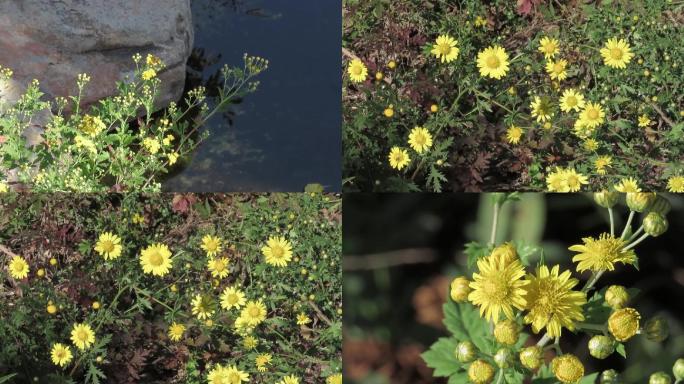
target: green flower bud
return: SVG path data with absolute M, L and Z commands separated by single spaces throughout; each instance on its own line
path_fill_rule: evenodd
M 468 376 L 471 381 L 476 384 L 486 384 L 491 382 L 495 373 L 494 369 L 490 364 L 483 360 L 476 360 L 469 366 L 468 371 Z
M 644 228 L 644 232 L 651 236 L 656 237 L 662 234 L 667 230 L 668 226 L 668 222 L 666 218 L 662 215 L 656 212 L 649 212 L 643 220 L 642 224 Z
M 608 329 L 615 339 L 621 342 L 626 341 L 632 337 L 638 332 L 639 328 L 640 314 L 634 308 L 625 308 L 614 311 L 610 316 L 608 320 Z
M 588 343 L 588 347 L 590 354 L 594 357 L 598 359 L 604 359 L 610 355 L 615 351 L 615 344 L 612 339 L 606 336 L 602 335 L 596 335 L 591 338 Z
M 677 359 L 673 366 L 672 370 L 676 380 L 684 380 L 684 358 L 680 358 L 678 359 Z
M 663 342 L 669 335 L 669 327 L 668 323 L 664 317 L 660 316 L 654 316 L 646 321 L 643 328 L 647 338 L 652 341 L 659 342 Z
M 660 214 L 664 216 L 668 214 L 671 209 L 671 205 L 668 200 L 664 196 L 660 195 L 657 195 L 655 199 L 650 208 L 650 211 L 659 213 Z
M 495 338 L 499 343 L 507 345 L 511 345 L 515 344 L 518 340 L 520 329 L 519 324 L 512 320 L 507 319 L 502 321 L 501 321 L 496 324 L 493 332 Z
M 618 285 L 612 285 L 607 288 L 605 295 L 605 301 L 611 308 L 616 309 L 621 309 L 626 305 L 630 298 L 627 290 L 624 286 Z
M 463 341 L 458 344 L 454 353 L 458 361 L 462 363 L 467 363 L 472 361 L 475 359 L 477 350 L 473 343 L 469 341 Z
M 604 191 L 593 193 L 594 201 L 600 206 L 606 208 L 611 208 L 617 204 L 619 200 L 620 194 L 621 193 L 604 190 Z
M 466 301 L 468 296 L 472 289 L 469 287 L 470 281 L 466 278 L 461 276 L 455 278 L 450 285 L 450 295 L 453 301 L 457 302 L 461 302 Z
M 538 346 L 531 346 L 522 349 L 519 354 L 519 358 L 523 366 L 531 370 L 535 370 L 539 368 L 541 364 L 542 353 L 542 349 Z
M 636 192 L 632 193 L 626 193 L 626 201 L 627 205 L 631 211 L 639 212 L 643 212 L 649 208 L 655 199 L 657 195 L 655 193 L 641 192 Z
M 672 383 L 672 379 L 670 375 L 662 371 L 661 371 L 654 373 L 650 376 L 648 384 L 670 384 Z
M 599 384 L 617 384 L 620 382 L 618 373 L 615 370 L 611 369 L 609 370 L 603 371 L 600 376 Z
M 518 259 L 517 251 L 515 245 L 509 242 L 508 242 L 494 248 L 491 254 L 492 257 L 498 259 L 503 257 L 505 265 L 506 264 L 510 263 Z
M 511 366 L 513 361 L 513 354 L 510 349 L 504 348 L 500 348 L 494 356 L 494 360 L 499 368 L 507 368 Z

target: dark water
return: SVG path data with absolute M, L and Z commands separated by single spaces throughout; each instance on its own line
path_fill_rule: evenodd
M 340 191 L 341 178 L 341 81 L 339 73 L 341 30 L 341 0 L 193 0 L 192 4 L 195 27 L 195 48 L 204 50 L 204 57 L 211 63 L 202 69 L 202 77 L 206 80 L 224 64 L 241 66 L 243 53 L 264 57 L 270 61 L 270 68 L 259 76 L 261 84 L 256 93 L 248 95 L 242 102 L 231 107 L 230 115 L 215 115 L 205 128 L 212 134 L 200 147 L 186 166 L 163 184 L 166 191 L 301 191 L 308 183 L 321 183 L 328 191 Z

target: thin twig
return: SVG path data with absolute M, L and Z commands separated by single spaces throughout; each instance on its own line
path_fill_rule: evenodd
M 316 312 L 321 319 L 330 326 L 334 325 L 333 324 L 331 320 L 327 317 L 315 303 L 311 301 L 308 301 L 308 303 Z

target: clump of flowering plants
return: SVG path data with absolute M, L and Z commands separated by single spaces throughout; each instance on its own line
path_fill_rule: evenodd
M 638 245 L 649 238 L 660 236 L 669 228 L 666 216 L 670 208 L 666 197 L 651 193 L 621 193 L 607 192 L 594 193 L 594 202 L 608 210 L 610 224 L 604 233 L 588 235 L 567 249 L 573 253 L 574 269 L 564 270 L 560 265 L 545 263 L 542 248 L 510 242 L 495 244 L 498 216 L 502 205 L 517 198 L 516 194 L 493 194 L 494 212 L 490 244 L 469 244 L 466 250 L 472 275 L 455 277 L 450 284 L 449 298 L 444 305 L 444 323 L 451 336 L 439 339 L 422 357 L 437 377 L 448 377 L 450 383 L 593 383 L 600 377 L 600 383 L 618 383 L 620 375 L 612 369 L 601 372 L 586 372 L 584 363 L 579 356 L 562 351 L 561 338 L 571 332 L 585 334 L 587 338 L 586 350 L 591 358 L 604 359 L 615 353 L 626 357 L 625 342 L 635 337 L 644 337 L 659 343 L 668 338 L 668 323 L 660 316 L 645 318 L 630 303 L 639 290 L 618 285 L 600 286 L 601 277 L 620 268 L 638 268 Z M 625 227 L 620 232 L 615 226 L 615 215 L 622 210 L 622 197 L 629 211 Z M 657 371 L 651 376 L 650 383 L 672 383 L 671 375 Z M 676 380 L 682 380 L 684 360 L 679 359 L 672 367 Z M 530 256 L 540 253 L 541 257 L 536 265 L 530 265 Z M 578 276 L 584 272 L 590 275 L 585 284 L 581 285 Z M 642 217 L 637 229 L 635 224 L 637 215 Z
M 207 137 L 207 133 L 198 131 L 211 116 L 223 110 L 237 98 L 256 91 L 259 83 L 253 78 L 268 68 L 268 60 L 245 54 L 243 67 L 223 66 L 213 107 L 207 102 L 206 89 L 201 87 L 191 90 L 181 104 L 173 102 L 163 112 L 156 112 L 161 81 L 157 75 L 166 68 L 160 59 L 150 54 L 145 58 L 137 54 L 133 56 L 136 68 L 132 77 L 117 83 L 117 95 L 101 100 L 86 110 L 81 109 L 81 95 L 91 79 L 86 73 L 78 75 L 76 95 L 67 98 L 59 97 L 52 101 L 45 101 L 37 80 L 33 81 L 17 102 L 11 105 L 0 99 L 0 192 L 10 189 L 27 189 L 38 192 L 72 191 L 77 192 L 134 191 L 157 191 L 161 189 L 160 177 L 195 149 Z M 0 84 L 11 79 L 12 69 L 0 68 Z M 42 115 L 39 130 L 35 131 L 36 117 Z
M 345 0 L 343 126 L 345 189 L 350 190 L 406 191 L 411 190 L 545 190 L 557 192 L 573 192 L 588 188 L 621 191 L 623 179 L 630 178 L 634 190 L 684 192 L 684 105 L 682 101 L 682 3 L 666 0 L 645 1 L 562 2 L 541 0 L 508 1 L 432 0 L 427 7 L 423 3 Z

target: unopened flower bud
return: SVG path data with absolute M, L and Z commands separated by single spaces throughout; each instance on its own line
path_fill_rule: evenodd
M 609 356 L 614 352 L 615 348 L 615 344 L 612 339 L 606 336 L 602 335 L 596 335 L 591 338 L 588 343 L 588 348 L 591 355 L 592 356 L 598 359 L 604 359 Z
M 542 351 L 540 347 L 535 345 L 521 349 L 519 356 L 521 362 L 523 366 L 531 370 L 537 370 L 541 365 Z
M 665 340 L 669 335 L 669 327 L 667 322 L 665 318 L 661 316 L 654 316 L 646 321 L 643 328 L 647 338 L 652 341 L 661 342 Z
M 611 369 L 609 370 L 603 371 L 600 376 L 599 383 L 602 384 L 618 384 L 619 382 L 619 376 L 618 374 L 615 370 Z
M 622 342 L 626 341 L 635 335 L 639 329 L 640 314 L 634 308 L 624 308 L 616 311 L 611 314 L 608 320 L 608 328 L 610 332 L 616 340 Z
M 656 197 L 656 193 L 642 192 L 631 192 L 626 194 L 626 201 L 627 205 L 631 211 L 639 212 L 643 212 L 649 208 Z
M 494 368 L 490 364 L 483 360 L 477 360 L 472 363 L 468 369 L 468 376 L 471 381 L 476 384 L 487 384 L 491 382 L 493 378 L 494 374 Z
M 667 230 L 668 226 L 668 222 L 666 218 L 662 215 L 656 212 L 652 211 L 647 214 L 643 221 L 644 232 L 651 236 L 656 237 L 662 234 Z
M 684 380 L 684 358 L 681 358 L 677 359 L 673 366 L 672 370 L 675 378 L 677 380 Z
M 606 208 L 611 208 L 617 204 L 619 200 L 620 195 L 618 192 L 614 192 L 605 190 L 604 191 L 593 193 L 594 201 L 600 206 Z
M 571 354 L 564 354 L 564 355 L 556 357 L 551 361 L 551 368 L 557 379 L 563 383 L 575 383 L 581 379 L 584 375 L 584 367 L 580 360 L 575 356 Z
M 500 348 L 494 356 L 494 360 L 499 368 L 509 368 L 513 361 L 513 354 L 510 349 L 504 348 Z
M 451 282 L 450 289 L 450 295 L 453 301 L 457 302 L 461 302 L 466 301 L 471 289 L 469 286 L 470 282 L 467 278 L 460 276 L 462 277 L 457 277 Z
M 616 309 L 620 309 L 624 307 L 630 299 L 629 294 L 627 290 L 624 286 L 618 285 L 612 285 L 607 288 L 605 295 L 605 301 L 611 308 Z
M 472 342 L 468 341 L 463 341 L 458 343 L 454 352 L 455 355 L 458 361 L 462 363 L 466 363 L 470 362 L 474 360 L 476 356 L 476 348 Z
M 662 371 L 658 371 L 660 372 L 653 373 L 649 378 L 649 384 L 670 384 L 672 383 L 672 379 L 670 375 Z
M 667 199 L 661 195 L 657 195 L 652 204 L 650 208 L 650 211 L 659 213 L 660 214 L 664 216 L 668 214 L 671 209 L 671 205 Z
M 494 248 L 491 254 L 492 257 L 498 260 L 498 259 L 503 258 L 505 264 L 508 264 L 519 258 L 518 257 L 515 245 L 509 242 L 508 242 Z
M 496 323 L 493 333 L 495 338 L 499 343 L 507 345 L 511 345 L 515 344 L 518 340 L 520 329 L 519 325 L 515 321 L 508 319 Z

